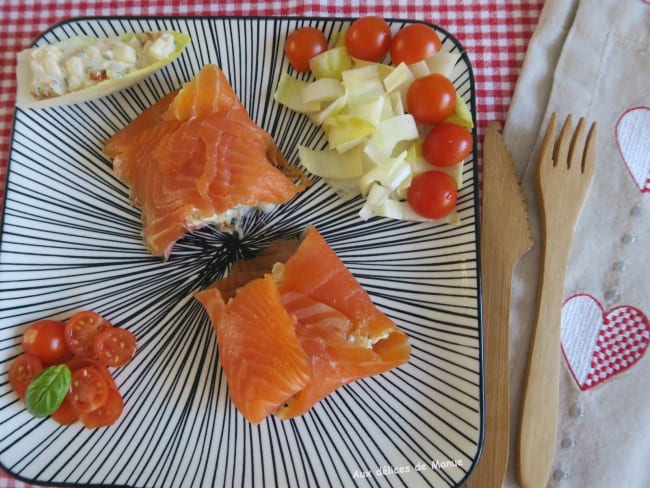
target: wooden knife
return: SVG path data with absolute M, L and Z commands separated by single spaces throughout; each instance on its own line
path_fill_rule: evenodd
M 525 202 L 519 181 L 501 134 L 499 122 L 489 122 L 484 140 L 483 159 L 483 184 L 480 241 L 480 255 L 482 276 L 483 346 L 485 414 L 484 442 L 480 459 L 466 484 L 466 488 L 501 488 L 507 467 L 509 448 L 509 324 L 512 277 L 518 259 L 531 248 L 532 244 Z

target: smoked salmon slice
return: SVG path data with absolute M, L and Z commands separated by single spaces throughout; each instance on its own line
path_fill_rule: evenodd
M 168 259 L 173 246 L 186 232 L 212 224 L 227 226 L 252 208 L 264 208 L 285 203 L 311 183 L 297 167 L 288 164 L 270 136 L 251 119 L 222 72 L 216 65 L 207 65 L 179 91 L 165 96 L 108 140 L 104 147 L 105 154 L 112 159 L 115 173 L 129 188 L 132 203 L 141 208 L 145 246 L 155 255 Z
M 211 288 L 195 293 L 195 297 L 203 304 L 211 319 L 216 333 L 220 361 L 226 377 L 232 401 L 239 411 L 253 424 L 257 424 L 304 387 L 309 380 L 311 373 L 309 361 L 297 338 L 294 320 L 282 306 L 277 288 L 271 274 L 250 282 L 238 290 L 236 296 L 226 304 L 217 288 Z
M 296 249 L 290 240 L 284 243 L 292 252 L 285 263 L 276 262 L 269 274 L 270 255 L 286 257 L 287 251 L 278 246 L 261 258 L 248 261 L 248 265 L 233 269 L 230 276 L 195 294 L 205 308 L 217 333 L 218 348 L 233 400 L 238 397 L 236 405 L 249 420 L 266 412 L 286 420 L 306 413 L 318 402 L 340 387 L 362 378 L 382 373 L 409 361 L 410 347 L 407 335 L 398 329 L 397 325 L 374 305 L 368 294 L 316 229 L 310 225 Z M 271 405 L 269 393 L 256 387 L 262 381 L 271 388 L 273 383 L 267 379 L 279 377 L 285 373 L 283 364 L 272 363 L 266 358 L 269 327 L 280 327 L 293 329 L 299 347 L 308 362 L 303 384 L 297 389 L 298 381 L 293 381 L 290 389 L 282 382 L 274 399 L 279 403 Z M 258 410 L 256 416 L 250 414 L 250 407 L 242 411 L 240 405 L 255 405 L 263 401 L 266 408 Z M 232 310 L 258 310 L 256 314 L 234 316 Z M 294 356 L 296 343 L 287 341 L 287 355 Z M 240 335 L 246 335 L 248 351 L 241 346 Z M 222 355 L 231 353 L 238 350 L 238 359 Z M 259 369 L 255 371 L 244 359 L 256 363 Z M 222 292 L 230 297 L 226 304 Z M 252 281 L 241 285 L 250 276 Z M 280 370 L 272 373 L 277 366 Z
M 311 361 L 312 377 L 306 386 L 275 413 L 280 417 L 286 419 L 304 414 L 314 405 L 339 387 L 362 378 L 386 372 L 407 362 L 410 356 L 410 346 L 407 335 L 373 303 L 369 295 L 336 254 L 314 226 L 307 229 L 302 241 L 296 252 L 284 265 L 277 266 L 274 270 L 282 302 L 287 312 L 296 318 L 296 331 L 301 344 Z

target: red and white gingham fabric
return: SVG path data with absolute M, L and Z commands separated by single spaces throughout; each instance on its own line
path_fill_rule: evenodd
M 219 15 L 242 16 L 325 16 L 357 17 L 371 14 L 385 17 L 424 20 L 437 24 L 454 34 L 467 51 L 473 66 L 477 90 L 477 113 L 479 141 L 481 141 L 487 122 L 491 120 L 504 121 L 527 46 L 543 4 L 543 0 L 413 0 L 353 2 L 349 0 L 340 0 L 321 2 L 286 0 L 252 2 L 236 0 L 225 2 L 194 1 L 174 2 L 167 0 L 106 0 L 84 1 L 38 0 L 1 0 L 0 5 L 0 86 L 0 201 L 4 201 L 4 187 L 14 106 L 15 82 L 15 57 L 17 52 L 29 46 L 41 32 L 56 23 L 69 18 L 86 16 Z M 0 488 L 13 488 L 29 486 L 8 476 L 0 471 Z

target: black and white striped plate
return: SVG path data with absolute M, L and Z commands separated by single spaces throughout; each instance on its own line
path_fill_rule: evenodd
M 189 34 L 193 41 L 180 58 L 136 86 L 97 101 L 43 110 L 15 110 L 0 248 L 0 465 L 14 476 L 35 483 L 84 486 L 175 487 L 459 486 L 473 466 L 482 441 L 482 387 L 477 198 L 477 166 L 475 156 L 466 163 L 458 205 L 460 225 L 437 225 L 378 219 L 362 222 L 357 216 L 361 200 L 340 201 L 322 181 L 272 213 L 253 215 L 244 222 L 242 236 L 234 237 L 206 228 L 179 241 L 169 262 L 152 257 L 141 244 L 139 212 L 129 204 L 126 187 L 114 176 L 101 144 L 148 106 L 195 75 L 207 62 L 220 65 L 254 120 L 271 133 L 290 161 L 297 162 L 297 143 L 320 148 L 326 143 L 318 127 L 272 101 L 279 75 L 290 69 L 282 51 L 287 34 L 299 26 L 314 25 L 331 37 L 349 26 L 350 19 L 172 17 L 168 18 L 80 18 L 54 26 L 35 41 L 37 45 L 81 34 L 110 36 L 131 31 L 174 29 Z M 252 427 L 231 405 L 219 362 L 214 333 L 204 311 L 190 294 L 222 276 L 233 259 L 249 256 L 273 240 L 298 234 L 307 224 L 314 224 L 380 307 L 410 336 L 413 350 L 409 365 L 341 388 L 304 416 L 287 422 L 272 418 Z M 125 412 L 116 425 L 99 430 L 60 426 L 50 419 L 33 419 L 11 390 L 7 377 L 8 366 L 21 351 L 21 334 L 29 323 L 45 317 L 64 319 L 80 309 L 94 309 L 139 337 L 139 352 L 131 364 L 114 372 L 125 401 Z M 469 60 L 464 52 L 454 71 L 453 80 L 461 96 L 474 108 L 474 85 Z M 445 50 L 462 51 L 458 41 L 439 28 Z M 390 21 L 396 31 L 405 21 Z

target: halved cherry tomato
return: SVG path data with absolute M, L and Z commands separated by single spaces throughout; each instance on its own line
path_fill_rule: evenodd
M 27 388 L 32 379 L 41 371 L 44 369 L 42 361 L 37 357 L 29 353 L 23 353 L 14 360 L 9 369 L 9 380 L 12 387 L 20 399 L 24 399 Z
M 98 334 L 105 329 L 112 327 L 112 324 L 98 313 L 93 311 L 81 311 L 74 314 L 65 324 L 65 339 L 68 349 L 74 354 L 80 356 L 92 356 L 94 353 L 93 347 L 94 341 Z
M 363 60 L 374 62 L 379 62 L 387 53 L 391 43 L 392 34 L 389 26 L 384 19 L 376 16 L 367 16 L 358 19 L 352 23 L 345 35 L 345 45 L 349 54 L 354 57 Z
M 456 91 L 451 81 L 443 75 L 435 73 L 414 80 L 409 87 L 407 93 L 407 110 L 417 122 L 424 124 L 436 124 L 443 121 L 453 113 L 456 103 Z
M 390 53 L 393 64 L 397 65 L 402 62 L 408 64 L 412 64 L 424 60 L 438 52 L 441 47 L 441 41 L 435 29 L 428 25 L 423 23 L 413 23 L 402 28 L 393 36 L 390 47 Z
M 75 410 L 79 414 L 91 412 L 102 406 L 108 400 L 109 391 L 113 389 L 104 377 L 101 371 L 91 366 L 76 369 L 72 374 L 70 390 L 70 400 Z
M 94 344 L 94 352 L 99 361 L 106 366 L 113 367 L 120 367 L 126 364 L 134 357 L 137 346 L 136 336 L 127 330 L 120 328 L 112 328 L 102 331 L 96 338 Z
M 25 352 L 32 354 L 40 359 L 45 366 L 53 365 L 64 360 L 68 354 L 64 337 L 65 323 L 53 320 L 41 320 L 29 326 L 23 335 L 23 348 Z
M 116 389 L 111 389 L 108 393 L 107 401 L 99 408 L 90 412 L 80 414 L 79 417 L 86 428 L 97 428 L 111 425 L 116 422 L 122 413 L 124 404 L 121 394 Z
M 431 128 L 425 137 L 422 148 L 422 153 L 425 159 L 432 165 L 445 167 L 453 165 L 465 159 L 472 150 L 473 140 L 471 133 L 464 127 L 460 125 L 452 123 L 441 123 Z
M 93 367 L 102 373 L 102 375 L 109 385 L 113 388 L 117 388 L 116 384 L 112 375 L 105 365 L 101 363 L 96 359 L 92 357 L 80 356 L 74 356 L 66 362 L 66 363 L 72 373 L 83 367 Z
M 301 72 L 310 72 L 309 60 L 313 57 L 323 52 L 328 49 L 328 45 L 327 40 L 321 31 L 313 27 L 302 27 L 292 32 L 288 37 L 285 46 L 285 53 L 290 63 L 295 70 Z
M 407 191 L 407 198 L 408 202 L 415 212 L 427 218 L 436 219 L 442 218 L 450 214 L 454 210 L 457 199 L 457 194 L 456 185 L 453 179 L 447 174 L 441 171 L 432 170 L 421 173 L 414 177 Z
M 79 417 L 77 412 L 74 407 L 70 398 L 70 394 L 68 393 L 59 407 L 51 416 L 51 418 L 61 425 L 70 425 L 76 422 Z

